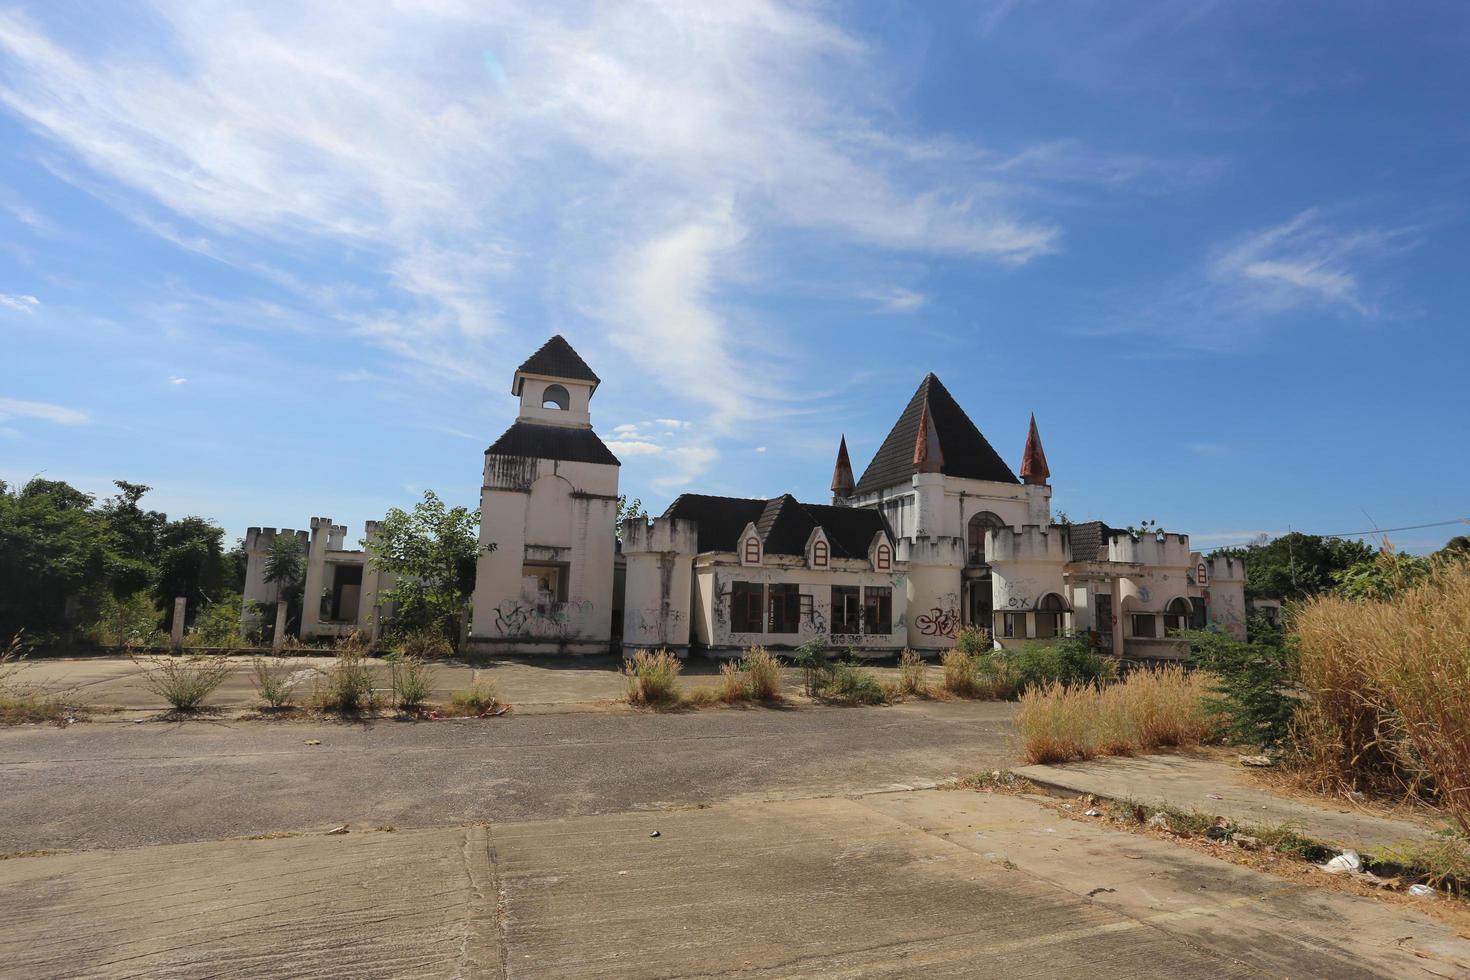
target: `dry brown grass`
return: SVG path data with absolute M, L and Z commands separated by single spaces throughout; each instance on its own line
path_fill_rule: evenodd
M 895 694 L 920 697 L 927 696 L 929 692 L 928 667 L 922 656 L 910 650 L 904 650 L 899 659 L 899 678 Z
M 976 697 L 980 694 L 976 658 L 969 653 L 958 648 L 952 648 L 944 653 L 941 660 L 943 689 L 954 696 L 969 698 Z
M 741 662 L 741 669 L 745 676 L 745 687 L 750 697 L 755 700 L 771 702 L 782 700 L 780 665 L 779 660 L 763 647 L 753 647 L 747 651 Z
M 375 711 L 381 703 L 377 688 L 380 679 L 378 670 L 370 664 L 365 654 L 365 646 L 346 638 L 339 644 L 333 664 L 317 677 L 311 705 L 318 710 L 349 715 Z
M 1213 697 L 1211 676 L 1199 672 L 1187 673 L 1177 666 L 1134 673 L 1122 682 L 1104 686 L 1086 685 L 1066 686 L 1058 682 L 1030 688 L 1020 695 L 1016 724 L 1030 762 L 1040 764 L 1089 759 L 1102 755 L 1126 755 L 1165 747 L 1198 745 L 1213 738 L 1214 722 L 1206 706 Z
M 454 692 L 451 696 L 449 702 L 438 709 L 438 713 L 445 717 L 483 717 L 496 709 L 499 705 L 498 690 L 493 681 L 483 679 L 475 682 L 470 688 Z
M 675 684 L 682 667 L 678 658 L 667 650 L 651 651 L 644 650 L 636 652 L 633 658 L 625 663 L 623 671 L 626 684 L 626 699 L 629 704 L 653 707 L 667 707 L 677 705 L 680 701 Z
M 181 656 L 135 657 L 134 661 L 142 670 L 142 681 L 150 691 L 166 700 L 175 712 L 194 712 L 203 708 L 208 698 L 222 685 L 234 668 L 233 664 L 223 657 L 195 656 Z
M 1440 562 L 1425 579 L 1382 601 L 1354 601 L 1327 595 L 1311 600 L 1295 612 L 1295 632 L 1299 642 L 1301 682 L 1310 699 L 1298 717 L 1295 766 L 1308 787 L 1333 794 L 1347 788 L 1385 795 L 1418 795 L 1442 805 L 1464 835 L 1470 836 L 1470 562 Z

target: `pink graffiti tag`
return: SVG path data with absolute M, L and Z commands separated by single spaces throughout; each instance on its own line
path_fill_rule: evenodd
M 930 636 L 941 636 L 952 637 L 956 629 L 960 624 L 958 615 L 952 611 L 943 610 L 938 607 L 933 607 L 928 613 L 919 615 L 915 621 L 921 633 Z

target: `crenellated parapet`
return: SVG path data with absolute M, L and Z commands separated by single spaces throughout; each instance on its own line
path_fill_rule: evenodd
M 920 535 L 915 537 L 900 537 L 895 544 L 895 560 L 900 564 L 964 567 L 967 555 L 964 539 L 953 536 L 934 536 Z
M 1203 560 L 1209 573 L 1209 579 L 1210 583 L 1245 582 L 1245 559 L 1239 557 L 1220 555 Z
M 627 520 L 623 525 L 622 550 L 624 555 L 630 557 L 637 554 L 675 554 L 691 556 L 697 554 L 698 528 L 696 522 L 677 518 L 659 518 L 650 522 L 640 519 Z
M 1028 561 L 1064 564 L 1070 559 L 1070 552 L 1067 529 L 1059 525 L 1046 526 L 1027 524 L 1018 529 L 1006 528 L 992 528 L 987 533 L 986 554 L 990 563 Z
M 1110 561 L 1156 566 L 1168 566 L 1189 567 L 1191 552 L 1188 535 L 1162 532 L 1134 535 L 1125 530 L 1113 532 L 1108 538 L 1108 557 Z
M 309 540 L 308 531 L 285 528 L 263 527 L 249 527 L 244 537 L 243 545 L 245 552 L 266 552 L 270 550 L 278 536 L 283 537 L 295 537 L 304 548 Z

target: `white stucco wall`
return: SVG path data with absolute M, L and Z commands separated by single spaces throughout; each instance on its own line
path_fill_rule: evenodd
M 626 522 L 623 534 L 625 573 L 622 644 L 624 657 L 642 649 L 668 649 L 682 656 L 688 649 L 691 634 L 693 591 L 693 564 L 697 546 L 697 526 L 691 521 L 659 518 L 650 524 L 642 520 Z

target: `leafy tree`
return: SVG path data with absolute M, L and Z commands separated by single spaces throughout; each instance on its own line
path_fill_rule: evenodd
M 205 605 L 224 596 L 226 575 L 223 548 L 223 529 L 201 517 L 190 516 L 166 523 L 159 537 L 159 552 L 157 562 L 158 583 L 156 591 L 161 607 L 171 611 L 174 598 L 182 596 L 188 600 L 187 619 L 190 623 Z
M 1452 538 L 1436 553 L 1436 557 L 1447 558 L 1470 558 L 1470 536 L 1460 535 Z
M 1343 596 L 1351 599 L 1388 600 L 1405 588 L 1411 587 L 1428 575 L 1434 565 L 1429 559 L 1395 551 L 1391 546 L 1386 545 L 1378 554 L 1335 573 L 1336 591 Z
M 15 491 L 0 483 L 0 639 L 6 639 L 23 629 L 37 638 L 60 632 L 66 624 L 67 601 L 75 596 L 93 608 L 106 590 L 109 569 L 116 560 L 112 536 L 105 522 L 90 508 L 94 498 L 62 482 L 36 478 Z
M 287 632 L 289 633 L 299 625 L 302 610 L 305 573 L 305 552 L 297 535 L 276 534 L 263 560 L 263 581 L 275 586 L 277 599 L 287 603 Z M 261 621 L 268 632 L 273 631 L 275 622 L 275 607 L 261 608 Z
M 393 586 L 380 593 L 383 602 L 397 605 L 389 630 L 397 636 L 424 630 L 439 634 L 457 647 L 460 621 L 468 614 L 474 586 L 476 565 L 480 552 L 494 550 L 495 544 L 478 544 L 480 513 L 461 506 L 450 508 L 430 489 L 410 513 L 393 507 L 379 523 L 371 560 L 375 568 L 396 577 Z
M 1337 574 L 1360 562 L 1372 559 L 1375 553 L 1372 547 L 1360 541 L 1330 538 L 1294 532 L 1251 546 L 1243 552 L 1246 563 L 1246 598 L 1275 598 L 1298 600 L 1332 590 L 1337 584 Z M 1240 552 L 1220 550 L 1211 555 L 1228 554 L 1238 556 Z
M 647 514 L 642 507 L 641 498 L 635 498 L 630 502 L 625 493 L 617 497 L 616 534 L 619 541 L 623 539 L 623 527 L 624 521 L 639 520 L 647 520 Z
M 114 482 L 120 493 L 106 499 L 101 506 L 101 515 L 114 537 L 112 548 L 114 556 L 109 571 L 110 587 L 115 597 L 125 598 L 155 585 L 160 538 L 168 519 L 162 512 L 146 510 L 139 506 L 140 499 L 152 489 L 148 486 L 119 480 Z

